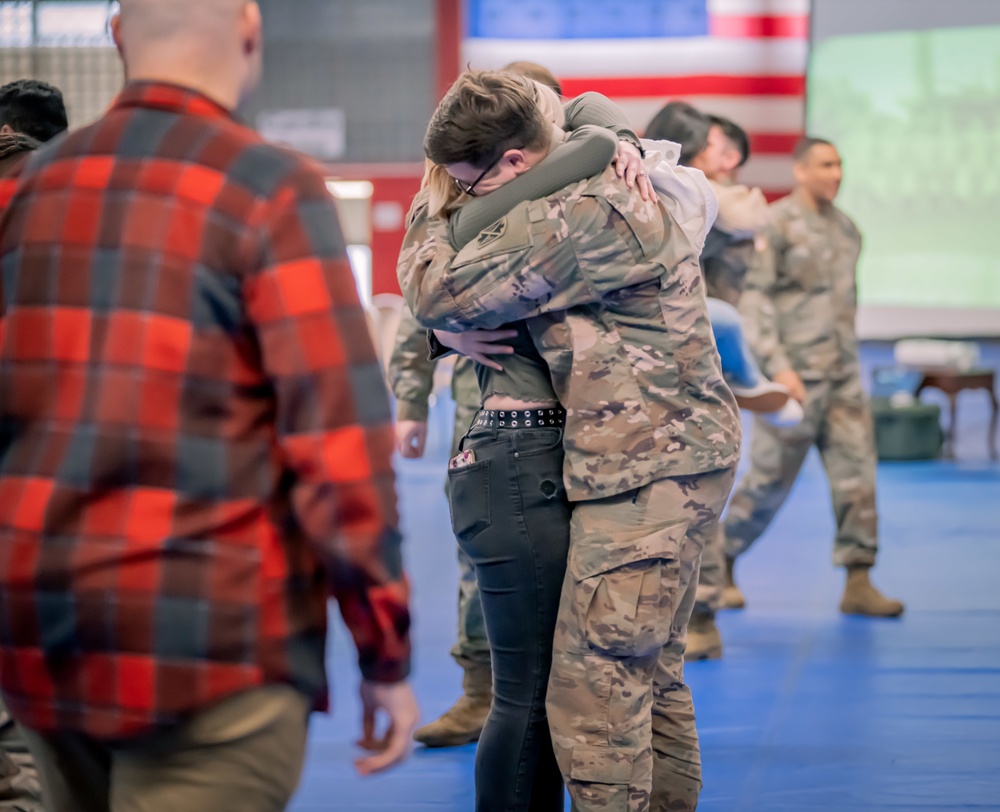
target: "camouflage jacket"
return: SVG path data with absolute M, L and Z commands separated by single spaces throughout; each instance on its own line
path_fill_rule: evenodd
M 404 311 L 398 330 L 388 368 L 389 383 L 397 402 L 396 419 L 427 422 L 436 360 L 430 360 L 427 341 L 427 330 L 408 311 Z M 473 364 L 470 359 L 461 356 L 456 359 L 451 381 L 452 397 L 458 406 L 477 408 L 480 404 L 480 391 Z
M 757 245 L 766 246 L 765 232 L 771 221 L 771 214 L 765 198 L 759 189 L 737 184 L 726 184 L 710 181 L 718 202 L 718 216 L 706 242 L 701 258 L 702 270 L 705 276 L 708 295 L 737 306 L 742 295 L 748 270 L 756 259 Z
M 733 396 L 723 381 L 705 306 L 704 289 L 696 252 L 659 201 L 645 203 L 609 170 L 544 199 L 520 204 L 457 253 L 449 246 L 446 222 L 427 218 L 424 197 L 416 198 L 398 267 L 402 292 L 417 318 L 426 326 L 443 329 L 492 328 L 523 319 L 552 376 L 553 385 L 568 414 L 565 436 L 567 490 L 571 501 L 597 499 L 631 490 L 663 477 L 700 473 L 735 465 L 739 455 L 740 425 Z
M 740 306 L 745 319 L 745 335 L 768 376 L 791 367 L 805 380 L 841 379 L 859 373 L 858 344 L 855 328 L 857 298 L 856 269 L 861 247 L 861 235 L 851 219 L 835 207 L 823 215 L 809 208 L 794 193 L 771 205 L 775 223 L 768 229 L 767 248 L 751 268 Z

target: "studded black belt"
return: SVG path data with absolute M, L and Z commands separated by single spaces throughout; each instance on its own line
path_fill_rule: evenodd
M 522 428 L 553 427 L 561 427 L 565 425 L 566 411 L 559 406 L 549 408 L 538 408 L 518 410 L 478 410 L 472 425 L 477 427 Z

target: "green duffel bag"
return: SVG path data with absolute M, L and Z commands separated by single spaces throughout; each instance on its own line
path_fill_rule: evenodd
M 915 401 L 905 405 L 892 405 L 888 398 L 872 398 L 872 406 L 878 459 L 887 461 L 920 460 L 937 459 L 940 455 L 943 443 L 943 434 L 940 422 L 940 406 Z

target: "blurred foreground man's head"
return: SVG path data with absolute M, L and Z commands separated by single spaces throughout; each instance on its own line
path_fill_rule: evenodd
M 835 146 L 829 141 L 820 138 L 806 137 L 799 142 L 793 153 L 794 163 L 793 168 L 797 189 L 814 208 L 823 208 L 832 204 L 839 191 L 842 179 L 842 165 L 840 156 Z
M 261 16 L 257 3 L 242 0 L 121 0 L 119 13 L 112 21 L 112 33 L 124 63 L 127 81 L 150 80 L 178 84 L 200 91 L 228 109 L 235 109 L 259 85 L 262 69 L 262 47 Z

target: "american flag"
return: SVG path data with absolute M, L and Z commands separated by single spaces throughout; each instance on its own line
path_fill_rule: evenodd
M 592 4 L 575 0 L 503 0 L 504 19 L 534 12 L 533 29 L 551 37 L 523 39 L 489 24 L 489 0 L 470 5 L 470 34 L 462 42 L 462 63 L 481 68 L 496 68 L 515 60 L 530 60 L 546 66 L 561 80 L 567 98 L 588 90 L 600 92 L 618 102 L 639 134 L 667 100 L 685 99 L 704 111 L 732 118 L 749 132 L 753 155 L 742 171 L 741 182 L 762 187 L 771 199 L 787 192 L 792 182 L 790 153 L 804 126 L 805 77 L 808 49 L 809 0 L 664 0 L 644 2 L 608 0 Z M 565 14 L 575 12 L 578 18 L 588 5 L 612 16 L 606 30 L 590 38 L 567 28 Z M 674 14 L 675 31 L 689 24 L 695 35 L 637 37 L 633 24 L 661 19 L 665 8 Z M 613 21 L 632 18 L 633 27 L 625 37 Z

